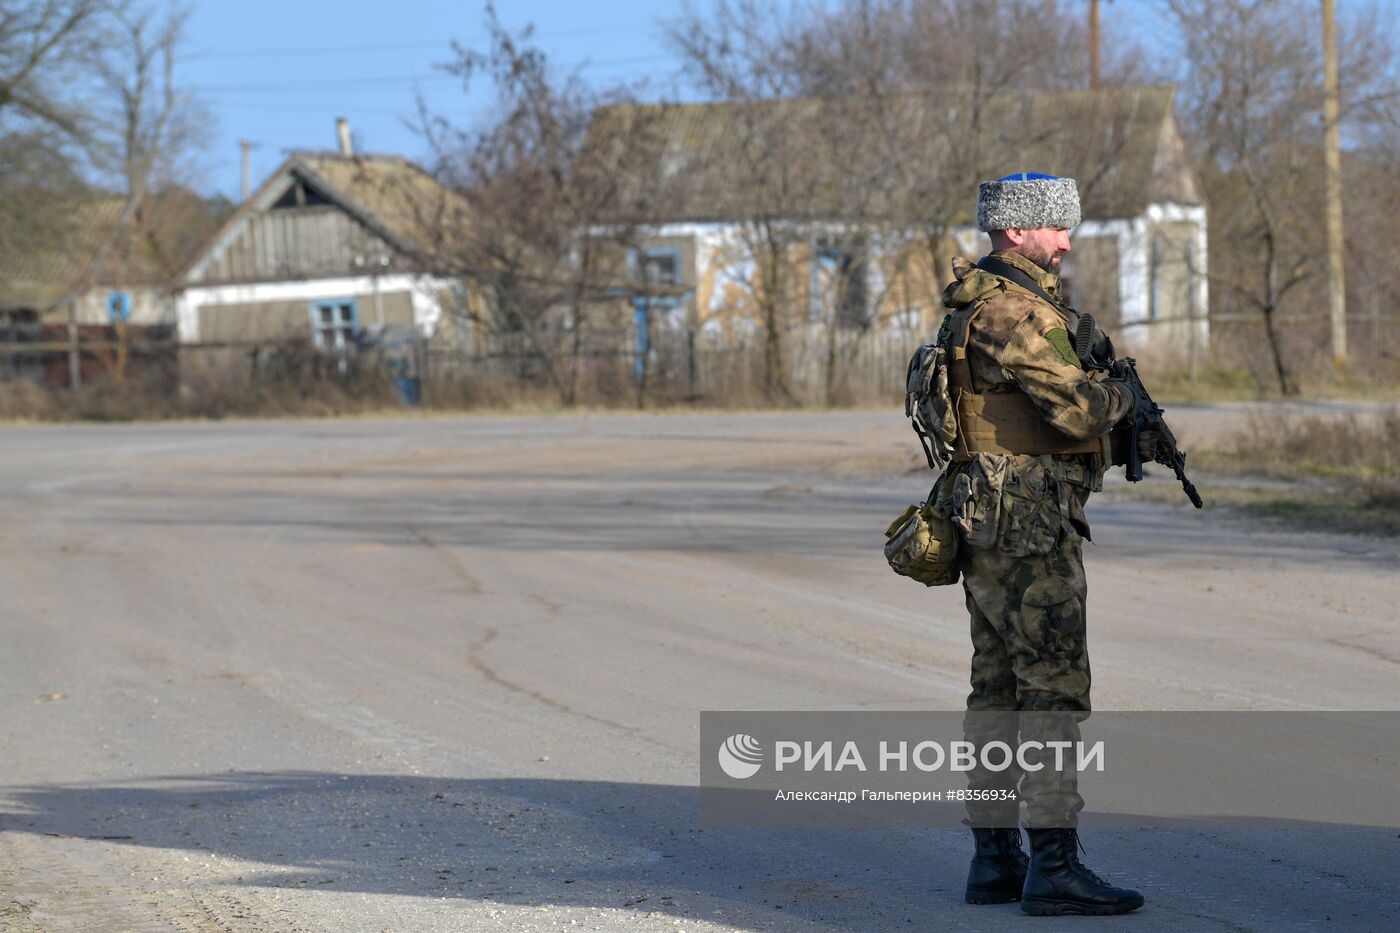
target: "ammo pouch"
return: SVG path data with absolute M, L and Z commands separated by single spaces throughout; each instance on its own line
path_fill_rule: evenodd
M 958 582 L 960 574 L 957 564 L 959 538 L 956 527 L 928 503 L 928 502 L 910 506 L 890 524 L 886 532 L 887 541 L 883 549 L 888 562 L 895 572 L 928 586 L 949 585 Z

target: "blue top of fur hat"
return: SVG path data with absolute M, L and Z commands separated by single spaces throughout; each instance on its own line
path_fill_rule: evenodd
M 1055 180 L 1059 176 L 1037 172 L 1021 172 L 1007 175 L 996 180 L 1000 182 L 1042 180 Z
M 1080 200 L 1075 180 L 1037 172 L 1012 173 L 996 180 L 982 182 L 979 187 L 977 222 L 979 229 L 987 231 L 1021 228 L 1055 227 L 1072 228 L 1081 222 Z

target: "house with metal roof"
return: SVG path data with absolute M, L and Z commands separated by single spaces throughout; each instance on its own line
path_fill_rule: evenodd
M 245 201 L 189 264 L 178 300 L 178 328 L 181 342 L 230 345 L 304 339 L 324 349 L 342 350 L 358 345 L 366 334 L 432 335 L 443 321 L 454 288 L 452 281 L 431 275 L 424 259 L 432 247 L 423 239 L 441 226 L 442 212 L 457 209 L 456 201 L 427 172 L 400 156 L 353 154 L 347 146 L 338 152 L 296 152 L 289 156 Z
M 813 303 L 812 320 L 824 319 L 817 308 L 823 282 L 840 281 L 842 307 L 828 317 L 834 321 L 908 328 L 926 336 L 942 315 L 938 296 L 948 273 L 946 254 L 939 272 L 891 289 L 891 265 L 843 245 L 843 236 L 877 234 L 877 240 L 901 225 L 918 241 L 918 227 L 935 225 L 951 250 L 976 257 L 991 247 L 974 225 L 977 181 L 1029 169 L 1078 179 L 1083 219 L 1061 270 L 1069 301 L 1113 327 L 1120 344 L 1196 350 L 1207 340 L 1206 211 L 1173 114 L 1172 87 L 1008 94 L 979 102 L 959 93 L 902 92 L 883 102 L 879 120 L 861 112 L 868 102 L 809 98 L 694 104 L 624 105 L 599 111 L 591 132 L 598 140 L 623 135 L 619 124 L 645 117 L 659 139 L 648 167 L 620 203 L 649 205 L 644 220 L 652 230 L 635 257 L 643 278 L 689 290 L 688 305 L 671 316 L 687 319 L 692 333 L 729 330 L 753 311 L 744 307 L 755 273 L 752 245 L 754 226 L 781 224 L 797 234 L 800 289 L 794 304 Z M 936 203 L 960 206 L 926 218 L 920 207 Z M 880 172 L 906 173 L 900 184 L 884 185 Z M 863 135 L 874 130 L 886 135 L 876 142 Z

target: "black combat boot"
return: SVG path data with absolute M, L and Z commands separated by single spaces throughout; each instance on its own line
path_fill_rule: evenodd
M 1144 897 L 1135 890 L 1116 887 L 1105 882 L 1081 863 L 1078 856 L 1079 842 L 1076 829 L 1071 828 L 1027 829 L 1031 848 L 1031 860 L 1021 898 L 1021 911 L 1034 915 L 1084 914 L 1097 915 L 1125 914 L 1140 907 L 1144 904 Z
M 1016 828 L 973 828 L 977 849 L 971 863 L 965 895 L 968 904 L 995 904 L 1012 902 L 1020 899 L 1029 860 L 1021 846 L 1020 831 Z

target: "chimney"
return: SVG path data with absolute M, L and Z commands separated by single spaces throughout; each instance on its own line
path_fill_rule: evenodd
M 353 156 L 353 151 L 349 126 L 345 117 L 338 117 L 336 123 L 336 130 L 340 154 L 345 157 L 349 157 Z

